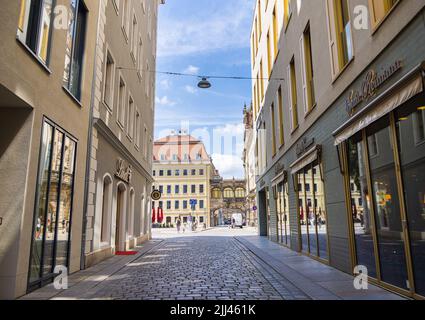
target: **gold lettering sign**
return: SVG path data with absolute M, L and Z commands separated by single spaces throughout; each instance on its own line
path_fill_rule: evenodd
M 116 171 L 115 176 L 121 180 L 129 184 L 131 183 L 132 173 L 132 167 L 131 165 L 125 166 L 125 161 L 122 159 L 118 159 L 117 162 L 116 167 Z
M 349 95 L 345 102 L 347 112 L 351 115 L 353 115 L 357 106 L 361 103 L 369 100 L 374 97 L 378 89 L 391 77 L 399 70 L 402 68 L 402 61 L 397 59 L 394 63 L 387 67 L 382 69 L 381 72 L 376 72 L 375 70 L 371 70 L 367 73 L 363 82 L 361 86 L 360 90 L 352 90 Z

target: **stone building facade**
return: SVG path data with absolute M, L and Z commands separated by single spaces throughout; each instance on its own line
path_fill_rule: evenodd
M 80 270 L 81 247 L 88 127 L 95 53 L 96 33 L 99 17 L 100 1 L 83 1 L 57 0 L 52 3 L 62 8 L 62 16 L 57 16 L 51 1 L 3 1 L 0 13 L 0 127 L 0 209 L 0 299 L 13 299 L 52 281 L 58 267 L 66 267 L 70 273 Z M 54 22 L 55 17 L 63 18 L 59 29 Z
M 214 226 L 222 225 L 230 222 L 233 213 L 242 213 L 245 222 L 247 222 L 247 214 L 248 210 L 246 200 L 246 184 L 244 179 L 224 179 L 220 176 L 218 170 L 210 181 L 211 195 L 211 218 L 214 222 Z
M 95 79 L 93 91 L 93 101 L 89 142 L 89 160 L 87 170 L 87 178 L 86 212 L 84 224 L 83 268 L 97 263 L 119 251 L 126 251 L 150 238 L 150 195 L 153 181 L 152 172 L 152 160 L 155 88 L 155 71 L 158 7 L 165 1 L 155 0 L 132 1 L 128 0 L 101 0 L 100 5 L 100 17 L 96 44 Z
M 182 223 L 197 222 L 200 228 L 205 223 L 208 228 L 211 224 L 210 217 L 210 180 L 214 171 L 214 167 L 211 159 L 207 152 L 203 143 L 199 140 L 183 132 L 179 132 L 157 140 L 154 143 L 154 157 L 153 172 L 155 181 L 154 185 L 156 190 L 160 191 L 162 195 L 161 199 L 152 203 L 152 210 L 155 214 L 155 218 L 152 219 L 152 223 L 164 224 L 167 226 L 175 226 L 178 218 Z M 163 221 L 158 221 L 158 211 L 162 211 L 163 215 Z
M 425 52 L 424 3 L 420 1 L 351 0 L 302 1 L 287 0 L 283 1 L 257 1 L 252 32 L 252 64 L 254 117 L 258 147 L 256 157 L 258 166 L 257 190 L 260 234 L 307 256 L 353 275 L 359 265 L 367 267 L 370 281 L 401 294 L 416 298 L 425 297 L 423 252 L 425 179 L 424 174 L 424 70 Z

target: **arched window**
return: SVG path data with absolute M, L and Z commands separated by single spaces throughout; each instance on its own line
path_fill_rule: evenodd
M 221 198 L 222 194 L 221 195 L 221 190 L 218 188 L 214 188 L 212 191 L 212 197 L 213 199 L 217 199 Z
M 245 198 L 245 189 L 240 187 L 238 188 L 236 188 L 235 193 L 235 197 L 238 198 Z
M 110 242 L 110 216 L 111 210 L 112 188 L 112 179 L 108 174 L 103 181 L 103 196 L 102 200 L 101 235 L 101 242 Z
M 224 198 L 234 198 L 234 193 L 232 188 L 225 188 L 224 191 Z

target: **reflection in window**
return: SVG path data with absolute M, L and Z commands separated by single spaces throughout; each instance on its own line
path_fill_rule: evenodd
M 313 255 L 324 259 L 328 259 L 327 230 L 327 220 L 325 200 L 324 185 L 319 167 L 319 163 L 316 161 L 298 173 L 298 183 L 301 188 L 298 189 L 300 222 L 301 230 L 302 250 Z M 309 187 L 312 185 L 316 186 L 313 188 Z
M 53 0 L 21 0 L 20 12 L 18 26 L 17 37 L 22 42 L 45 63 L 48 63 L 49 48 L 51 37 L 51 26 L 53 10 Z
M 84 52 L 85 36 L 86 30 L 87 10 L 82 0 L 71 0 L 70 2 L 71 6 L 68 20 L 68 30 L 66 40 L 66 53 L 65 58 L 64 81 L 64 85 L 72 94 L 76 98 L 80 100 L 81 96 L 82 64 L 83 64 Z
M 368 137 L 376 133 L 379 144 L 379 152 L 378 156 L 370 157 L 370 164 L 374 203 L 376 227 L 377 231 L 382 280 L 402 288 L 408 289 L 407 275 L 402 224 L 401 225 L 400 209 L 393 151 L 393 146 L 391 142 L 389 123 L 389 118 L 385 117 L 368 130 Z M 371 148 L 370 143 L 368 138 L 368 148 Z
M 76 146 L 75 142 L 54 126 L 46 122 L 43 127 L 43 132 L 39 170 L 36 200 L 36 209 L 34 219 L 33 242 L 31 252 L 30 275 L 30 284 L 37 284 L 41 277 L 51 277 L 55 266 L 59 265 L 68 266 L 68 260 L 72 207 L 74 173 L 75 167 L 75 158 Z
M 365 169 L 365 164 L 362 143 L 358 134 L 358 136 L 351 138 L 348 142 L 348 165 L 350 182 L 352 186 L 351 190 L 352 206 L 351 210 L 352 216 L 352 223 L 354 227 L 354 235 L 355 239 L 357 265 L 363 265 L 367 267 L 369 276 L 376 278 L 376 268 L 373 241 L 373 228 L 371 220 L 370 201 L 370 195 L 368 190 Z M 356 199 L 358 204 L 360 205 L 356 205 Z
M 397 121 L 397 128 L 400 147 L 400 159 L 401 165 L 408 224 L 409 230 L 411 252 L 416 292 L 422 295 L 425 295 L 425 259 L 425 187 L 425 144 L 419 144 L 415 143 L 413 126 L 418 126 L 417 119 L 423 116 L 424 111 L 420 110 L 422 108 L 402 108 L 396 118 L 399 119 L 407 119 Z

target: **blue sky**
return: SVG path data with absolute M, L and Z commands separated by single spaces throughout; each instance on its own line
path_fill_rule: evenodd
M 166 0 L 166 5 L 160 5 L 158 35 L 157 70 L 187 73 L 201 75 L 239 76 L 250 77 L 250 33 L 254 0 Z M 188 129 L 191 134 L 203 140 L 209 153 L 212 155 L 215 166 L 225 178 L 243 177 L 243 170 L 241 158 L 243 149 L 243 105 L 251 102 L 251 80 L 228 80 L 212 79 L 212 88 L 207 90 L 197 89 L 197 79 L 190 77 L 180 77 L 158 74 L 156 89 L 156 121 L 155 139 L 167 135 L 172 130 Z

